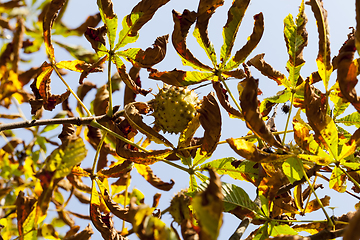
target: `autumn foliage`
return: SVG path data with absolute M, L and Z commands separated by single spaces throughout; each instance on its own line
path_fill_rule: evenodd
M 327 15 L 321 0 L 298 1 L 299 11 L 295 19 L 289 14 L 284 20 L 284 39 L 289 58 L 286 64 L 286 74 L 275 69 L 265 59 L 265 53 L 256 53 L 256 47 L 261 40 L 264 30 L 264 17 L 260 10 L 254 17 L 253 31 L 242 48 L 233 50 L 239 28 L 251 0 L 234 0 L 228 12 L 222 35 L 224 40 L 221 49 L 215 49 L 208 35 L 209 20 L 218 8 L 224 4 L 223 0 L 200 0 L 197 11 L 172 11 L 174 26 L 173 32 L 156 38 L 153 45 L 145 49 L 126 46 L 137 41 L 141 29 L 168 0 L 141 0 L 123 19 L 116 15 L 112 0 L 97 0 L 99 13 L 88 17 L 79 27 L 71 29 L 62 22 L 61 18 L 68 4 L 67 0 L 44 1 L 39 8 L 41 12 L 36 20 L 25 19 L 20 10 L 34 6 L 19 0 L 0 3 L 0 38 L 10 33 L 11 39 L 3 42 L 0 54 L 0 117 L 6 121 L 0 124 L 0 134 L 7 142 L 0 150 L 0 219 L 1 239 L 62 239 L 66 240 L 87 239 L 96 231 L 105 239 L 124 239 L 133 234 L 142 239 L 218 239 L 224 213 L 236 215 L 240 224 L 230 239 L 240 239 L 247 227 L 252 224 L 255 230 L 245 239 L 330 239 L 342 236 L 346 239 L 359 239 L 359 212 L 349 212 L 339 216 L 329 216 L 325 208 L 332 197 L 319 195 L 317 189 L 327 187 L 349 197 L 360 199 L 359 151 L 360 143 L 360 129 L 350 133 L 345 126 L 360 126 L 360 100 L 355 89 L 359 67 L 359 59 L 355 59 L 355 51 L 360 52 L 360 36 L 356 28 L 350 29 L 346 41 L 336 56 L 331 56 Z M 159 80 L 168 85 L 192 89 L 202 84 L 211 84 L 213 91 L 204 94 L 186 128 L 177 135 L 177 142 L 169 141 L 169 134 L 146 121 L 157 109 L 149 102 L 136 101 L 136 95 L 148 95 L 153 90 L 142 88 L 139 71 L 147 71 L 149 79 Z M 175 183 L 172 179 L 166 182 L 156 176 L 151 167 L 156 161 L 172 166 L 174 172 L 185 171 L 189 176 L 188 188 L 176 193 L 163 212 L 157 208 L 161 194 L 154 194 L 152 206 L 145 205 L 141 189 L 129 190 L 130 178 L 136 171 L 151 185 L 161 191 L 171 191 Z M 316 20 L 318 36 L 317 70 L 309 76 L 301 76 L 301 69 L 306 63 L 302 53 L 308 42 L 306 11 L 313 14 Z M 234 136 L 220 142 L 224 117 L 234 118 L 249 129 L 247 136 Z M 165 58 L 169 47 L 174 48 L 188 70 L 175 69 L 164 71 L 154 67 Z M 259 80 L 251 72 L 277 83 L 279 90 L 274 96 L 260 100 Z M 45 48 L 47 56 L 40 65 L 25 69 L 21 69 L 22 55 L 40 52 L 41 46 Z M 194 26 L 193 35 L 209 59 L 208 63 L 200 61 L 186 43 L 190 28 Z M 65 37 L 76 36 L 87 40 L 92 49 L 75 48 L 53 39 L 54 34 Z M 253 200 L 240 186 L 221 181 L 221 175 L 251 183 L 257 196 Z M 221 159 L 210 159 L 219 144 L 224 144 L 238 155 L 238 159 L 224 155 Z M 121 80 L 124 84 L 124 106 L 113 106 L 113 93 Z M 284 132 L 276 129 L 277 110 L 280 105 L 288 117 Z M 100 87 L 85 79 L 95 72 L 102 72 L 108 82 Z M 60 94 L 54 94 L 51 87 L 51 77 L 58 77 L 64 84 L 67 90 Z M 298 219 L 314 211 L 323 212 L 324 218 L 299 224 Z M 67 83 L 66 71 L 78 72 L 78 87 L 74 91 Z M 89 207 L 87 213 L 69 209 L 67 204 L 74 199 Z M 58 61 L 55 45 L 68 52 L 73 59 Z M 47 138 L 44 134 L 57 128 L 62 128 L 58 141 Z M 44 119 L 43 112 L 52 110 L 62 108 L 53 119 Z M 92 88 L 97 90 L 89 107 L 83 101 Z M 23 141 L 16 128 L 33 136 L 30 141 Z M 238 89 L 229 89 L 227 82 L 230 78 L 238 82 Z M 91 168 L 82 167 L 85 157 L 94 159 Z M 171 214 L 173 223 L 165 223 L 161 218 L 162 214 Z M 32 120 L 25 120 L 20 108 L 32 113 Z M 89 220 L 89 225 L 81 230 L 77 219 Z M 357 23 L 360 24 L 360 1 L 356 1 Z M 114 219 L 120 219 L 130 227 L 114 225 Z M 330 87 L 329 80 L 332 74 L 337 75 L 336 83 Z M 315 183 L 317 178 L 327 181 L 328 187 Z M 95 156 L 87 156 L 89 146 L 96 150 Z M 194 136 L 200 127 L 204 130 L 201 138 Z M 69 98 L 76 98 L 77 106 L 70 106 Z M 161 148 L 151 149 L 151 142 L 160 144 Z M 345 109 L 356 109 L 352 114 L 344 115 Z M 325 92 L 321 92 L 315 83 L 324 85 Z M 221 116 L 221 108 L 227 112 L 229 116 Z M 111 67 L 118 71 L 111 77 Z M 9 112 L 17 107 L 19 114 Z M 301 237 L 306 232 L 312 237 Z M 250 59 L 251 52 L 258 54 Z M 50 145 L 54 150 L 46 151 Z M 56 214 L 48 214 L 55 209 Z

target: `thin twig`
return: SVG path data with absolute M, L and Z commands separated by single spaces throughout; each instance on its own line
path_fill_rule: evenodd
M 249 225 L 251 223 L 252 219 L 247 217 L 245 217 L 241 222 L 236 230 L 229 239 L 230 240 L 237 240 L 241 239 L 242 236 Z

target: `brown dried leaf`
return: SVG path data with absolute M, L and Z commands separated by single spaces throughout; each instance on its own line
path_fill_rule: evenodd
M 97 172 L 97 174 L 99 177 L 112 178 L 118 178 L 125 175 L 126 174 L 132 170 L 133 164 L 131 161 L 127 160 L 123 162 L 123 163 L 112 166 L 110 168 L 106 169 L 101 169 L 101 170 Z
M 360 99 L 357 95 L 355 88 L 358 82 L 357 76 L 358 70 L 357 64 L 353 61 L 354 57 L 354 54 L 356 50 L 355 43 L 355 38 L 353 34 L 349 34 L 348 39 L 341 48 L 339 52 L 339 55 L 334 58 L 333 63 L 335 68 L 337 68 L 337 79 L 342 96 L 353 105 L 358 112 L 360 112 Z
M 126 70 L 126 68 L 124 64 L 119 68 L 118 67 L 118 72 L 121 78 L 124 82 L 135 94 L 139 94 L 139 93 L 144 96 L 151 92 L 151 89 L 147 90 L 143 89 L 137 85 L 135 81 L 130 77 Z
M 172 11 L 173 15 L 174 25 L 174 30 L 172 34 L 172 42 L 174 47 L 180 56 L 182 56 L 184 60 L 189 62 L 189 64 L 195 68 L 205 69 L 211 71 L 212 69 L 208 66 L 207 66 L 202 63 L 196 58 L 195 58 L 186 45 L 186 38 L 188 34 L 189 30 L 191 26 L 195 21 L 197 16 L 197 12 L 190 12 L 189 10 L 185 9 L 182 14 L 174 10 Z
M 84 35 L 88 27 L 90 27 L 94 28 L 100 23 L 101 19 L 100 13 L 99 13 L 92 15 L 88 16 L 84 23 L 83 23 L 78 27 L 72 30 L 77 31 L 79 35 Z
M 139 13 L 143 14 L 141 16 L 132 27 L 131 31 L 130 36 L 136 36 L 143 25 L 147 23 L 153 16 L 158 9 L 162 6 L 169 2 L 171 0 L 142 0 L 132 9 L 131 13 Z M 127 15 L 127 20 L 128 24 L 130 22 L 131 24 L 131 15 Z
M 83 81 L 90 73 L 95 72 L 102 72 L 103 70 L 102 64 L 107 60 L 108 56 L 109 55 L 107 55 L 102 58 L 98 60 L 94 63 L 90 64 L 85 63 L 77 67 L 80 67 L 82 73 L 81 74 L 79 80 L 79 84 L 83 84 Z
M 313 199 L 315 200 L 310 201 L 307 205 L 304 212 L 307 213 L 309 213 L 317 210 L 321 208 L 321 207 L 317 201 L 317 199 Z M 324 206 L 329 206 L 330 197 L 326 195 L 324 196 L 326 197 L 321 198 L 320 201 L 321 201 L 323 206 L 326 207 Z
M 58 12 L 64 5 L 66 1 L 67 0 L 52 0 L 49 5 L 45 14 L 43 22 L 43 34 L 46 50 L 51 62 L 54 63 L 55 61 L 54 49 L 52 44 L 51 37 L 51 29 L 54 22 L 58 14 Z
M 258 81 L 252 77 L 248 77 L 243 81 L 243 85 L 245 85 L 244 89 L 240 96 L 240 104 L 243 111 L 244 118 L 249 129 L 250 129 L 258 136 L 265 141 L 271 145 L 279 148 L 283 148 L 282 144 L 278 141 L 267 127 L 265 123 L 262 119 L 262 117 L 259 111 L 257 94 L 258 96 Z
M 236 52 L 232 60 L 233 61 L 239 64 L 245 61 L 245 60 L 249 55 L 255 48 L 259 42 L 263 34 L 264 28 L 264 20 L 263 15 L 261 12 L 258 14 L 254 15 L 254 21 L 255 19 L 253 31 L 249 38 L 247 42 L 241 49 Z
M 209 156 L 215 151 L 216 147 L 221 135 L 221 116 L 220 109 L 216 100 L 213 91 L 206 96 L 204 96 L 202 102 L 201 107 L 198 111 L 200 115 L 199 119 L 201 124 L 205 131 L 204 134 L 203 142 L 201 146 L 201 154 Z
M 129 213 L 129 208 L 123 208 L 113 201 L 109 195 L 107 190 L 105 190 L 104 193 L 104 200 L 106 205 L 113 214 L 119 218 L 125 221 L 130 222 Z
M 15 205 L 16 205 L 17 220 L 17 224 L 20 237 L 21 236 L 24 234 L 23 229 L 23 224 L 33 209 L 34 206 L 37 200 L 36 201 L 35 197 L 29 197 L 25 196 L 24 192 L 20 191 L 16 199 Z
M 90 222 L 87 227 L 85 229 L 78 233 L 74 235 L 70 236 L 65 236 L 64 240 L 87 240 L 91 238 L 91 236 L 94 232 L 91 227 Z
M 141 88 L 141 83 L 139 70 L 142 68 L 133 66 L 130 70 L 129 73 L 130 78 L 133 79 L 136 85 Z M 135 102 L 136 95 L 126 84 L 125 88 L 124 99 L 124 103 L 125 107 L 128 103 Z
M 142 121 L 142 116 L 139 114 L 146 114 L 150 110 L 150 106 L 146 103 L 138 102 L 134 102 L 136 103 L 131 103 L 125 106 L 125 110 L 124 115 L 125 117 L 132 127 L 136 129 L 147 136 L 149 139 L 159 144 L 164 144 L 164 145 L 169 147 L 174 148 L 171 142 L 170 142 L 163 136 Z
M 91 44 L 92 48 L 97 52 L 101 44 L 105 46 L 106 44 L 106 40 L 105 36 L 107 32 L 107 29 L 105 25 L 102 26 L 97 28 L 89 27 L 88 26 L 84 34 L 86 38 Z
M 152 47 L 147 48 L 144 52 L 141 48 L 139 51 L 136 55 L 134 60 L 133 60 L 129 58 L 129 59 L 133 64 L 136 67 L 149 68 L 163 60 L 166 54 L 166 48 L 168 41 L 169 35 L 163 35 L 165 36 L 157 37 Z
M 15 73 L 19 72 L 18 71 L 18 65 L 20 61 L 20 51 L 23 46 L 23 37 L 25 30 L 24 19 L 22 18 L 18 18 L 17 22 L 17 26 L 13 37 L 13 54 L 12 68 Z
M 104 239 L 113 240 L 125 239 L 120 235 L 119 235 L 114 226 L 112 218 L 109 213 L 105 214 L 100 213 L 100 208 L 98 205 L 91 203 L 90 206 L 90 214 L 91 220 L 94 225 L 98 231 L 99 231 Z
M 165 83 L 174 86 L 185 86 L 190 84 L 192 84 L 186 81 L 185 82 L 186 73 L 188 72 L 181 70 L 179 70 L 175 68 L 174 70 L 170 71 L 159 72 L 159 71 L 155 69 L 151 69 L 151 71 L 149 75 L 149 78 L 157 80 L 160 80 Z
M 108 18 L 112 18 L 116 16 L 115 12 L 113 10 L 113 4 L 111 0 L 100 0 L 100 3 L 102 7 L 103 12 Z
M 212 81 L 213 87 L 216 93 L 218 100 L 219 98 L 220 103 L 225 110 L 231 115 L 235 116 L 239 118 L 243 118 L 243 114 L 231 106 L 229 101 L 228 99 L 227 90 L 223 88 L 222 83 L 218 81 Z
M 109 103 L 109 98 L 108 85 L 106 84 L 99 88 L 95 96 L 95 98 L 93 102 L 93 106 L 94 114 L 97 116 L 104 115 L 108 111 Z
M 257 69 L 265 76 L 277 82 L 278 85 L 281 85 L 287 79 L 286 76 L 279 71 L 276 70 L 269 64 L 264 60 L 265 53 L 261 53 L 263 54 L 259 54 L 254 57 L 247 62 L 247 65 L 252 66 L 253 66 Z
M 67 174 L 67 178 L 74 187 L 82 191 L 89 193 L 91 193 L 91 187 L 87 186 L 86 184 L 82 182 L 81 178 L 73 174 L 69 174 L 68 176 Z
M 165 182 L 155 175 L 150 167 L 146 165 L 137 165 L 135 166 L 139 174 L 143 176 L 147 182 L 148 182 L 153 186 L 158 189 L 165 191 L 169 191 L 173 186 L 175 183 L 173 179 L 170 180 L 170 183 Z
M 72 141 L 73 141 L 77 139 L 78 137 L 76 134 L 75 127 L 71 124 L 63 124 L 63 128 L 61 133 L 58 136 L 62 143 L 62 147 L 65 148 L 71 140 Z

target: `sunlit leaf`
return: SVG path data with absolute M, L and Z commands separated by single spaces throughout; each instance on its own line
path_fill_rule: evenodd
M 224 27 L 223 26 L 223 31 L 222 35 L 223 35 L 224 42 L 221 48 L 220 61 L 221 59 L 222 65 L 225 65 L 227 61 L 230 57 L 231 53 L 235 40 L 238 30 L 248 6 L 250 2 L 250 0 L 234 0 L 228 12 L 228 18 L 226 23 Z
M 243 84 L 245 85 L 244 89 L 240 96 L 240 105 L 243 111 L 244 118 L 248 127 L 258 136 L 262 139 L 269 143 L 269 144 L 278 148 L 283 148 L 282 144 L 277 140 L 276 140 L 274 136 L 264 122 L 259 112 L 257 93 L 258 93 L 258 81 L 252 77 L 249 77 L 245 79 Z
M 346 178 L 347 178 L 345 174 L 339 167 L 335 166 L 332 172 L 329 183 L 329 188 L 332 189 L 333 189 L 341 193 L 345 192 L 347 187 L 346 184 Z
M 171 71 L 168 71 L 160 72 L 154 69 L 152 69 L 150 75 L 149 73 L 149 78 L 157 80 L 160 80 L 167 84 L 175 86 L 186 86 L 210 80 L 214 77 L 214 74 L 211 72 L 188 71 L 179 70 L 175 69 Z
M 358 112 L 354 112 L 342 118 L 338 119 L 336 119 L 336 123 L 341 123 L 345 125 L 346 126 L 351 126 L 353 125 L 358 128 L 360 127 L 360 113 Z
M 133 13 L 124 17 L 122 21 L 122 27 L 123 27 L 119 34 L 119 38 L 118 42 L 115 47 L 115 51 L 116 50 L 128 44 L 128 43 L 132 43 L 136 41 L 138 39 L 139 35 L 140 34 L 136 34 L 131 36 L 130 33 L 132 30 L 133 25 L 137 22 L 141 15 L 141 13 L 135 12 L 137 13 Z
M 235 179 L 242 180 L 251 181 L 249 182 L 254 182 L 258 175 L 258 168 L 254 167 L 255 163 L 253 162 L 247 161 L 243 161 L 238 165 L 236 165 L 236 159 L 231 157 L 227 157 L 227 158 L 218 159 L 204 164 L 199 167 L 203 169 L 210 167 L 214 169 L 218 174 L 225 174 Z
M 208 35 L 208 24 L 211 17 L 215 11 L 219 6 L 223 5 L 224 1 L 222 0 L 212 0 L 211 2 L 207 1 L 200 1 L 198 8 L 198 14 L 195 28 L 193 34 L 199 44 L 205 51 L 207 55 L 211 61 L 214 67 L 217 65 L 216 53 L 215 52 L 213 44 L 210 41 Z
M 261 38 L 264 30 L 264 22 L 263 15 L 261 12 L 258 14 L 254 15 L 254 21 L 255 19 L 254 25 L 253 32 L 249 37 L 247 42 L 241 49 L 236 52 L 233 58 L 226 64 L 225 69 L 228 70 L 236 68 L 242 63 L 244 62 L 249 55 L 255 48 L 260 41 Z
M 317 25 L 319 36 L 319 48 L 318 55 L 316 60 L 320 76 L 324 83 L 325 89 L 328 89 L 328 84 L 330 77 L 331 73 L 333 69 L 331 62 L 330 47 L 330 38 L 329 29 L 327 17 L 327 11 L 323 7 L 323 2 L 316 0 L 311 0 L 305 3 L 310 5 L 315 17 Z
M 321 208 L 319 203 L 318 203 L 317 199 L 315 199 L 311 201 L 307 204 L 305 211 L 305 213 L 309 213 L 317 210 Z M 320 199 L 320 200 L 322 204 L 324 207 L 329 206 L 330 197 L 326 195 L 324 195 L 326 196 Z
M 54 49 L 52 44 L 51 35 L 51 29 L 56 18 L 58 14 L 58 12 L 62 7 L 65 4 L 65 0 L 53 0 L 55 1 L 51 1 L 48 7 L 44 18 L 43 25 L 43 34 L 46 51 L 49 57 L 51 62 L 54 63 L 55 61 Z
M 302 179 L 303 175 L 302 166 L 300 165 L 301 163 L 301 161 L 299 161 L 295 158 L 289 158 L 282 164 L 282 168 L 284 173 L 287 177 L 291 184 L 292 183 Z
M 266 98 L 262 101 L 260 105 L 259 110 L 262 115 L 267 109 L 267 105 L 269 102 L 274 103 L 284 103 L 288 101 L 291 97 L 291 91 L 287 89 L 283 90 L 285 91 L 281 91 L 279 92 L 275 95 L 271 97 Z
M 304 0 L 302 2 L 299 9 L 299 13 L 296 18 L 294 23 L 291 13 L 284 20 L 284 32 L 286 44 L 288 51 L 289 56 L 289 60 L 287 63 L 287 69 L 289 72 L 289 81 L 291 86 L 294 87 L 296 86 L 298 79 L 300 75 L 300 68 L 304 65 L 305 61 L 303 58 L 303 50 L 307 43 L 307 32 L 305 26 L 307 22 L 307 18 L 304 11 Z
M 243 116 L 241 112 L 231 106 L 228 97 L 229 99 L 228 93 L 227 95 L 227 90 L 223 87 L 221 82 L 219 81 L 213 81 L 213 87 L 216 93 L 218 99 L 223 108 L 229 113 L 229 115 L 238 117 L 239 118 L 243 118 Z
M 220 178 L 214 171 L 210 169 L 209 171 L 210 175 L 210 180 L 205 190 L 199 193 L 192 199 L 191 204 L 194 210 L 200 225 L 202 234 L 206 234 L 207 239 L 217 239 L 222 223 L 222 214 L 223 208 L 222 203 L 223 197 Z
M 116 14 L 114 13 L 113 8 L 113 4 L 111 1 L 99 0 L 97 0 L 97 4 L 99 8 L 102 20 L 104 23 L 106 27 L 108 37 L 110 45 L 110 49 L 112 50 L 114 45 L 117 31 L 118 19 Z
M 153 186 L 158 189 L 165 191 L 170 191 L 175 183 L 173 179 L 171 179 L 169 183 L 163 181 L 153 173 L 152 169 L 148 166 L 146 165 L 136 164 L 135 166 L 139 174 L 143 176 L 145 179 L 147 181 Z
M 277 82 L 278 85 L 283 85 L 288 88 L 291 86 L 285 75 L 280 72 L 276 70 L 269 64 L 264 60 L 265 53 L 263 53 L 257 55 L 248 61 L 247 63 L 249 66 L 253 66 L 258 70 L 265 76 Z
M 286 224 L 280 224 L 282 225 L 274 224 L 272 221 L 271 224 L 269 231 L 271 236 L 288 235 L 297 235 L 298 233 L 293 228 Z
M 199 70 L 206 70 L 211 71 L 210 67 L 203 64 L 196 58 L 194 56 L 187 47 L 186 42 L 186 38 L 188 34 L 189 29 L 196 19 L 197 13 L 195 12 L 190 12 L 189 10 L 185 9 L 182 14 L 174 10 L 172 11 L 173 15 L 174 25 L 174 29 L 172 35 L 172 42 L 175 49 L 182 59 L 182 64 L 187 65 Z

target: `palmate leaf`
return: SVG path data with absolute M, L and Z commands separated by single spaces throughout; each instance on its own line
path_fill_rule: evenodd
M 303 176 L 302 166 L 300 165 L 301 163 L 301 161 L 299 161 L 295 158 L 289 158 L 282 164 L 282 168 L 284 173 L 287 177 L 291 184 L 295 182 L 296 181 L 301 180 Z
M 145 180 L 151 184 L 151 185 L 160 190 L 167 191 L 171 190 L 173 186 L 175 183 L 173 179 L 171 179 L 169 183 L 167 182 L 162 181 L 160 178 L 155 175 L 150 167 L 146 165 L 136 164 L 135 166 L 139 174 L 144 177 Z
M 215 50 L 213 45 L 210 41 L 208 35 L 208 26 L 209 20 L 216 9 L 224 3 L 224 0 L 213 0 L 211 1 L 201 0 L 199 4 L 197 13 L 198 13 L 196 25 L 193 34 L 199 44 L 205 51 L 212 63 L 215 68 L 217 66 L 217 62 Z
M 345 174 L 339 167 L 335 166 L 332 172 L 329 183 L 329 188 L 332 189 L 333 189 L 341 193 L 345 192 L 347 187 L 346 184 L 346 178 L 347 178 Z
M 238 30 L 248 6 L 250 2 L 250 0 L 235 0 L 230 8 L 228 12 L 228 18 L 226 23 L 224 27 L 223 26 L 223 31 L 222 35 L 223 35 L 224 42 L 221 48 L 220 60 L 222 61 L 221 66 L 224 66 L 229 58 L 230 58 L 231 53 L 235 40 Z
M 114 46 L 116 36 L 118 24 L 118 19 L 116 14 L 114 13 L 113 8 L 113 4 L 111 0 L 97 0 L 97 4 L 99 8 L 101 17 L 106 27 L 108 37 L 110 46 L 111 51 L 112 50 Z
M 319 36 L 319 48 L 318 55 L 316 60 L 318 68 L 318 71 L 323 82 L 326 90 L 328 89 L 328 84 L 333 68 L 331 61 L 330 48 L 329 29 L 327 17 L 327 11 L 323 8 L 323 4 L 322 0 L 311 0 L 305 3 L 310 5 L 315 17 L 317 25 Z
M 305 61 L 303 58 L 303 50 L 307 43 L 307 32 L 305 26 L 307 22 L 307 18 L 304 11 L 304 0 L 303 0 L 299 9 L 299 13 L 294 23 L 291 13 L 284 20 L 284 34 L 289 56 L 289 60 L 287 63 L 287 69 L 289 72 L 289 81 L 291 86 L 294 87 L 296 86 L 298 79 L 300 75 L 300 68 L 304 65 Z
M 249 55 L 255 48 L 260 41 L 261 38 L 263 34 L 264 28 L 264 20 L 263 15 L 264 14 L 260 13 L 254 16 L 254 26 L 252 34 L 250 35 L 246 44 L 239 50 L 234 55 L 224 68 L 226 70 L 230 70 L 236 68 L 242 63 L 245 61 L 245 60 Z

